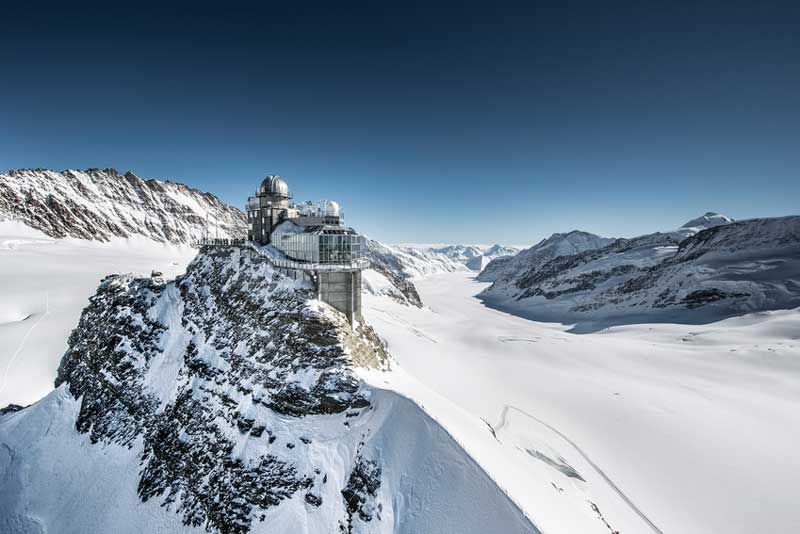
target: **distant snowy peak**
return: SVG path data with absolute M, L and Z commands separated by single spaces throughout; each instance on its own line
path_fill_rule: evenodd
M 613 238 L 607 238 L 579 230 L 574 230 L 567 233 L 555 233 L 548 238 L 539 243 L 535 248 L 539 251 L 550 249 L 558 256 L 574 254 L 602 247 L 613 242 Z
M 246 234 L 246 219 L 241 211 L 224 203 L 212 194 L 193 189 L 183 184 L 152 179 L 144 180 L 131 172 L 121 173 L 113 169 L 66 170 L 58 172 L 42 169 L 19 169 L 0 174 L 0 218 L 17 220 L 54 238 L 70 237 L 91 240 L 107 241 L 115 237 L 126 238 L 139 235 L 160 242 L 187 244 L 207 234 L 219 238 L 241 237 Z
M 480 271 L 487 263 L 496 258 L 516 254 L 520 249 L 496 244 L 490 246 L 480 245 L 464 245 L 460 244 L 448 245 L 408 245 L 402 244 L 391 247 L 396 251 L 406 255 L 411 258 L 408 266 L 411 271 L 417 271 L 416 276 L 467 270 Z
M 800 241 L 800 217 L 796 216 L 753 219 L 716 225 L 698 233 L 681 242 L 675 258 L 682 260 L 693 259 L 711 253 L 719 253 L 730 254 L 745 250 L 755 251 L 762 249 L 776 250 L 789 246 L 796 246 Z
M 606 248 L 614 244 L 620 251 L 625 250 L 640 249 L 647 246 L 656 247 L 673 246 L 704 230 L 732 223 L 733 219 L 724 215 L 712 212 L 708 212 L 703 215 L 688 222 L 678 229 L 670 232 L 649 234 L 629 239 L 618 239 L 602 237 L 584 231 L 576 230 L 565 233 L 555 233 L 532 247 L 524 250 L 512 258 L 500 258 L 489 263 L 477 278 L 481 281 L 492 282 L 500 280 L 510 283 L 523 276 L 529 277 L 543 265 L 559 257 L 575 255 Z
M 511 279 L 524 273 L 528 273 L 537 269 L 545 263 L 557 257 L 571 255 L 604 247 L 613 242 L 613 238 L 607 238 L 579 230 L 575 230 L 565 233 L 555 233 L 533 246 L 520 252 L 511 258 L 503 257 L 495 259 L 486 266 L 479 276 L 478 280 L 493 282 L 501 278 Z
M 705 214 L 689 221 L 678 229 L 678 232 L 688 235 L 695 234 L 709 228 L 720 226 L 734 222 L 731 218 L 726 215 L 710 211 Z
M 706 212 L 703 216 L 693 219 L 682 225 L 681 229 L 697 229 L 697 231 L 722 225 L 732 223 L 735 220 L 725 215 L 713 212 Z
M 492 259 L 499 257 L 512 256 L 519 252 L 520 249 L 516 247 L 510 247 L 498 244 L 496 244 L 491 246 L 484 251 L 483 255 Z

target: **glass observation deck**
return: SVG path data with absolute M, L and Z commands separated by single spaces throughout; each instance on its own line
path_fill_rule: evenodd
M 281 233 L 277 232 L 273 234 L 272 245 L 286 254 L 288 258 L 295 261 L 319 264 L 350 264 L 359 260 L 364 256 L 365 238 L 347 229 L 321 229 L 321 230 L 290 233 Z

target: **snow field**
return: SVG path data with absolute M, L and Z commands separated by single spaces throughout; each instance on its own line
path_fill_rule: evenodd
M 181 274 L 197 250 L 185 246 L 163 245 L 143 238 L 122 240 L 103 243 L 72 239 L 52 239 L 17 222 L 0 222 L 0 407 L 9 403 L 26 404 L 34 402 L 52 390 L 54 377 L 71 331 L 76 325 L 81 312 L 103 277 L 113 273 L 132 272 L 140 276 L 149 276 L 152 270 L 159 270 L 168 278 Z
M 544 532 L 590 532 L 564 523 L 570 512 L 550 512 L 550 504 L 567 498 L 594 502 L 611 527 L 622 532 L 654 532 L 653 528 L 636 513 L 637 508 L 662 532 L 687 534 L 767 532 L 792 532 L 800 530 L 792 496 L 800 494 L 800 459 L 794 450 L 800 427 L 800 315 L 799 309 L 744 316 L 702 326 L 647 324 L 618 327 L 594 334 L 576 335 L 565 332 L 570 326 L 533 322 L 486 307 L 472 297 L 486 286 L 464 273 L 451 273 L 416 282 L 428 309 L 411 309 L 371 295 L 364 298 L 367 320 L 376 328 L 407 378 L 384 378 L 435 416 Z M 571 444 L 533 418 L 543 421 L 575 443 L 612 483 L 613 487 Z M 565 492 L 542 493 L 536 481 L 552 481 Z M 565 465 L 575 469 L 587 483 L 564 475 Z M 617 493 L 615 486 L 634 506 Z

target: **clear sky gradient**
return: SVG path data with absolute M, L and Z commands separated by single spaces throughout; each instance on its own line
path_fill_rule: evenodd
M 67 168 L 110 167 L 187 183 L 240 206 L 267 172 L 284 175 L 296 198 L 334 198 L 345 206 L 348 222 L 366 234 L 388 242 L 444 242 L 530 244 L 553 232 L 578 228 L 609 236 L 626 236 L 672 228 L 710 209 L 738 218 L 798 214 L 800 202 L 800 3 L 738 2 L 586 2 L 440 4 L 331 2 L 325 7 L 285 2 L 244 9 L 229 3 L 215 9 L 62 5 L 53 9 L 3 6 L 0 54 L 0 170 L 23 167 Z

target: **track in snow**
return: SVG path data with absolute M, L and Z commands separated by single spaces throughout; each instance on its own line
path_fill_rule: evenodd
M 32 324 L 30 329 L 24 335 L 16 351 L 12 355 L 7 364 L 3 374 L 2 384 L 0 382 L 0 393 L 2 393 L 7 385 L 8 375 L 11 368 L 24 347 L 27 340 L 30 335 L 43 318 L 49 314 L 49 292 L 46 292 L 46 301 L 45 312 L 37 318 L 35 322 Z M 29 314 L 23 321 L 31 317 Z
M 494 435 L 507 423 L 507 418 L 508 410 L 512 409 L 551 430 L 573 447 L 609 485 L 630 508 L 657 534 L 664 534 L 622 491 L 603 471 L 577 444 L 556 428 L 535 416 L 532 415 L 527 412 L 512 405 L 505 404 L 502 411 L 498 425 L 491 427 Z

